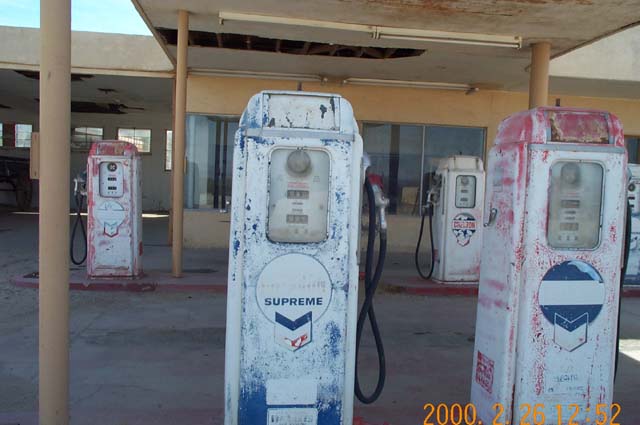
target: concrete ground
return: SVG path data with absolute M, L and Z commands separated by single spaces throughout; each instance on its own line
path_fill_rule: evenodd
M 70 381 L 71 423 L 76 424 L 126 425 L 141 424 L 222 424 L 225 316 L 225 295 L 212 293 L 171 293 L 93 292 L 71 291 L 71 372 Z M 384 292 L 376 297 L 376 311 L 386 346 L 388 376 L 384 393 L 374 405 L 366 406 L 356 402 L 356 417 L 362 418 L 359 423 L 405 425 L 424 423 L 424 403 L 466 403 L 469 399 L 476 297 L 418 297 Z M 37 349 L 38 291 L 19 287 L 8 284 L 11 276 L 30 273 L 37 269 L 37 214 L 16 214 L 0 208 L 0 424 L 37 424 Z M 615 399 L 622 407 L 618 422 L 624 425 L 640 424 L 640 298 L 623 298 L 621 334 L 623 350 L 615 390 Z M 145 218 L 145 263 L 148 268 L 169 269 L 169 249 L 166 245 L 166 218 Z M 225 252 L 186 251 L 185 269 L 198 273 L 218 273 L 225 268 Z M 371 336 L 365 335 L 360 363 L 364 384 L 373 384 L 376 364 Z M 389 267 L 403 265 L 403 260 L 393 260 Z

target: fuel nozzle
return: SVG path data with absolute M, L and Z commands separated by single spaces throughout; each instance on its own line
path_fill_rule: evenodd
M 74 195 L 79 195 L 85 197 L 87 196 L 86 185 L 86 179 L 87 175 L 86 170 L 82 172 L 77 174 L 75 178 L 73 179 L 74 185 Z
M 442 176 L 439 174 L 432 173 L 429 178 L 428 183 L 428 189 L 426 195 L 426 199 L 424 204 L 422 208 L 422 212 L 423 216 L 425 215 L 432 216 L 436 206 L 438 205 L 440 198 L 441 189 L 442 181 Z
M 374 192 L 375 205 L 379 216 L 379 223 L 378 232 L 386 234 L 387 228 L 386 213 L 386 209 L 389 204 L 389 200 L 385 197 L 383 192 L 379 185 L 375 184 L 372 185 Z

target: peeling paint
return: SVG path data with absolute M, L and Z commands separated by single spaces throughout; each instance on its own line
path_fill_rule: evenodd
M 352 414 L 353 396 L 354 351 L 346 336 L 355 335 L 358 272 L 356 251 L 359 225 L 358 202 L 352 202 L 360 193 L 360 163 L 362 155 L 362 144 L 350 105 L 338 95 L 301 92 L 263 92 L 253 97 L 244 113 L 235 139 L 232 200 L 226 354 L 225 424 L 265 423 L 280 408 L 275 399 L 301 415 L 316 411 L 317 418 L 304 423 L 327 425 L 349 423 Z M 330 155 L 329 192 L 326 240 L 310 243 L 273 243 L 267 238 L 271 152 L 284 147 L 297 147 L 302 142 L 309 149 L 322 150 Z M 326 272 L 312 272 L 319 266 Z
M 142 273 L 142 229 L 141 216 L 142 194 L 140 177 L 142 172 L 140 156 L 134 144 L 121 141 L 101 141 L 93 144 L 87 159 L 87 207 L 88 211 L 87 230 L 87 272 L 90 277 L 139 277 Z M 104 193 L 100 188 L 101 163 L 104 174 L 108 173 L 105 164 L 116 164 L 118 173 L 114 174 L 121 183 L 121 190 Z
M 479 277 L 479 268 L 482 245 L 483 219 L 483 208 L 485 177 L 484 167 L 481 159 L 471 156 L 456 155 L 444 159 L 440 161 L 436 170 L 436 174 L 443 183 L 440 188 L 439 201 L 433 209 L 438 212 L 433 215 L 434 248 L 443 255 L 436 257 L 433 274 L 434 280 L 451 284 L 470 282 L 477 282 Z M 473 197 L 474 201 L 465 207 L 463 201 L 456 194 L 459 186 L 464 179 L 475 183 L 468 183 L 467 190 L 474 192 L 467 197 Z
M 489 155 L 485 209 L 495 208 L 498 212 L 494 223 L 485 229 L 481 266 L 476 329 L 475 350 L 495 361 L 492 379 L 493 387 L 490 393 L 474 379 L 471 399 L 478 409 L 478 417 L 484 422 L 492 419 L 494 403 L 501 403 L 505 408 L 505 422 L 518 423 L 522 412 L 515 407 L 523 403 L 543 403 L 547 405 L 578 403 L 583 406 L 612 402 L 613 364 L 619 291 L 620 263 L 626 182 L 626 154 L 621 124 L 614 116 L 605 112 L 562 108 L 539 108 L 512 115 L 500 124 L 495 144 Z M 599 162 L 607 170 L 599 241 L 595 249 L 572 250 L 552 248 L 547 241 L 551 168 L 555 162 L 568 160 Z M 564 331 L 546 317 L 542 308 L 541 287 L 547 272 L 565 261 L 582 261 L 597 271 L 603 278 L 604 294 L 602 309 L 594 319 Z M 557 332 L 565 332 L 564 338 L 577 338 L 581 333 L 570 333 L 579 326 L 589 330 L 585 340 L 569 341 L 576 344 L 561 345 Z M 584 296 L 584 291 L 571 291 L 559 294 L 569 300 Z M 545 411 L 548 422 L 557 422 L 553 408 Z M 575 419 L 579 424 L 585 421 L 584 409 Z M 554 288 L 553 284 L 547 284 L 545 288 Z

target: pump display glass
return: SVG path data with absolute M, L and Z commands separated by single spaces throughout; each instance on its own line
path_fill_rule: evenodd
M 327 225 L 330 157 L 326 152 L 320 150 L 283 148 L 274 150 L 271 155 L 270 167 L 268 225 L 267 234 L 270 240 L 276 242 L 306 243 L 324 241 L 327 237 Z
M 598 246 L 600 238 L 600 225 L 602 201 L 603 171 L 602 165 L 594 162 L 558 161 L 551 167 L 549 204 L 548 241 L 549 245 L 554 248 L 575 249 L 593 249 Z
M 474 208 L 476 201 L 476 177 L 469 175 L 461 175 L 456 177 L 455 204 L 455 208 Z

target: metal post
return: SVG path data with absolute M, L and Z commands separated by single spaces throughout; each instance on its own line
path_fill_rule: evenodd
M 68 401 L 69 397 L 68 373 L 69 369 L 69 230 L 70 140 L 69 136 L 70 114 L 71 0 L 41 0 L 40 7 L 40 126 L 41 146 L 39 216 L 39 417 L 41 425 L 66 425 L 69 421 Z
M 532 45 L 531 65 L 530 70 L 529 101 L 529 109 L 541 106 L 546 106 L 548 101 L 550 51 L 551 45 L 547 42 L 539 42 Z
M 185 168 L 185 132 L 187 76 L 187 60 L 189 21 L 188 11 L 180 10 L 178 14 L 178 32 L 175 95 L 174 99 L 175 103 L 174 107 L 175 115 L 173 140 L 174 162 L 172 166 L 172 176 L 173 180 L 172 193 L 172 221 L 173 225 L 172 260 L 172 272 L 174 277 L 181 277 L 182 273 L 183 239 L 184 180 Z

